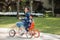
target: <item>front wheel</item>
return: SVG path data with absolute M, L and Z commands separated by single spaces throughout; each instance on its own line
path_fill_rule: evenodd
M 9 31 L 9 35 L 10 37 L 14 37 L 16 33 L 14 29 L 13 29 Z

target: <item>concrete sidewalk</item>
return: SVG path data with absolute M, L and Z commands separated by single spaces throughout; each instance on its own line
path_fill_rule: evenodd
M 60 35 L 57 35 L 45 33 L 40 32 L 40 37 L 39 38 L 35 38 L 29 39 L 27 40 L 60 40 Z M 0 28 L 0 39 L 2 39 L 8 37 L 9 36 L 8 33 L 10 29 L 8 28 Z M 18 38 L 16 36 L 17 40 Z M 13 39 L 14 40 L 16 38 Z M 7 39 L 8 39 L 9 38 L 7 38 Z

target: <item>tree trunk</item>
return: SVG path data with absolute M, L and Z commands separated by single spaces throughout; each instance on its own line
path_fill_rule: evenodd
M 17 2 L 17 19 L 19 19 L 19 0 Z
M 52 13 L 54 17 L 54 0 L 52 0 Z
M 30 0 L 30 4 L 31 14 L 33 10 L 32 8 L 33 0 Z

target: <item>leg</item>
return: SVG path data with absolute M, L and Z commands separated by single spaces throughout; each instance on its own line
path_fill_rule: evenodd
M 26 32 L 25 30 L 24 23 L 22 22 L 17 22 L 17 24 L 16 24 L 19 29 L 17 30 L 21 33 L 19 34 L 22 34 Z

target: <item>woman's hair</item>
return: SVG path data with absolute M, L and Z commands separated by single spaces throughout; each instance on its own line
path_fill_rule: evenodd
M 24 7 L 24 9 L 27 8 L 27 9 L 30 13 L 31 11 L 29 7 Z M 25 12 L 24 11 L 24 13 L 25 13 Z
M 29 7 L 24 7 L 28 9 L 26 10 L 30 10 L 30 8 Z

